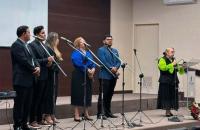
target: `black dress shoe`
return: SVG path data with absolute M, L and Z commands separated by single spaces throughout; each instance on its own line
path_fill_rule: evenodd
M 108 118 L 117 118 L 119 116 L 116 116 L 111 113 L 108 113 L 104 115 Z
M 78 119 L 74 118 L 74 121 L 77 122 L 81 122 L 81 119 Z
M 170 116 L 173 116 L 172 112 L 171 114 L 170 112 Z
M 166 114 L 166 117 L 171 117 L 171 115 L 170 114 Z
M 30 130 L 32 129 L 27 126 L 29 125 L 24 125 L 20 128 L 22 128 L 22 130 Z
M 23 128 L 20 130 L 31 130 L 31 128 Z
M 14 130 L 22 130 L 21 126 L 17 125 L 13 125 Z
M 105 119 L 106 121 L 107 117 L 103 115 L 104 116 L 97 115 L 97 119 L 101 119 L 101 117 L 104 121 Z
M 14 127 L 14 130 L 22 130 L 21 127 Z
M 167 112 L 166 115 L 166 117 L 170 117 L 174 115 L 170 112 Z
M 166 117 L 170 117 L 174 115 L 170 113 L 171 114 L 166 114 Z

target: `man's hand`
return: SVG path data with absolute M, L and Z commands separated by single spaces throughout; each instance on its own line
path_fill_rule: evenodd
M 40 76 L 40 68 L 39 67 L 35 67 L 33 74 L 38 77 Z
M 48 58 L 48 62 L 50 62 L 54 61 L 54 56 L 49 56 Z
M 119 71 L 118 73 L 117 71 L 115 75 L 118 77 L 120 75 Z
M 117 72 L 117 68 L 116 67 L 112 67 L 111 70 L 111 72 L 115 74 Z

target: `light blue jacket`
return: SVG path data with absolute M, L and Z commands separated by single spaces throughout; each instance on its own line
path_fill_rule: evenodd
M 105 66 L 111 70 L 112 67 L 116 67 L 119 68 L 121 64 L 121 63 L 110 51 L 109 53 L 108 47 L 104 45 L 105 46 L 100 47 L 98 50 L 97 55 L 99 59 L 103 62 Z M 102 79 L 112 79 L 117 77 L 113 77 L 112 74 L 110 74 L 103 66 L 100 70 L 99 74 L 99 78 Z M 119 56 L 118 51 L 116 49 L 112 48 L 109 49 L 116 55 Z

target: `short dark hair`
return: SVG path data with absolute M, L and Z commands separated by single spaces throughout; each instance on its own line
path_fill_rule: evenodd
M 39 34 L 41 31 L 42 30 L 45 28 L 41 25 L 42 26 L 38 26 L 34 28 L 33 33 L 35 35 Z
M 104 41 L 107 37 L 111 37 L 111 38 L 113 37 L 109 34 L 105 34 L 107 35 L 104 35 Z
M 17 32 L 16 33 L 18 37 L 20 37 L 24 34 L 22 33 L 26 33 L 28 28 L 29 28 L 29 27 L 25 25 L 21 25 L 23 26 L 20 26 L 17 28 Z

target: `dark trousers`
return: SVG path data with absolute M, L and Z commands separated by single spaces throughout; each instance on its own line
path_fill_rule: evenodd
M 46 101 L 44 114 L 48 114 L 53 115 L 55 114 L 55 108 L 57 96 L 58 82 L 58 75 L 56 73 L 52 72 L 53 73 L 49 73 L 48 78 L 47 87 L 48 85 L 47 89 L 48 89 L 45 94 L 45 98 L 46 96 L 45 101 Z
M 102 114 L 106 114 L 104 115 L 111 113 L 111 103 L 112 97 L 114 93 L 114 89 L 116 84 L 117 79 L 113 79 L 109 80 L 105 79 L 99 79 L 100 84 L 99 91 L 98 106 L 98 111 L 97 115 Z M 102 91 L 102 87 L 103 89 L 103 109 L 104 109 L 103 113 L 101 113 L 102 109 L 101 110 L 102 103 L 101 99 L 102 97 L 101 93 Z
M 34 121 L 41 122 L 42 120 L 42 114 L 44 114 L 46 102 L 45 99 L 46 97 L 45 96 L 48 90 L 47 89 L 48 85 L 47 87 L 47 83 L 48 81 L 46 80 L 38 80 L 35 86 L 34 86 L 32 102 L 31 108 L 30 119 L 30 123 Z
M 32 86 L 28 87 L 16 86 L 14 86 L 14 90 L 16 91 L 16 95 L 17 95 L 14 99 L 13 117 L 14 121 L 14 128 L 19 127 L 26 127 L 30 111 L 31 102 L 32 98 L 32 88 L 33 90 Z

